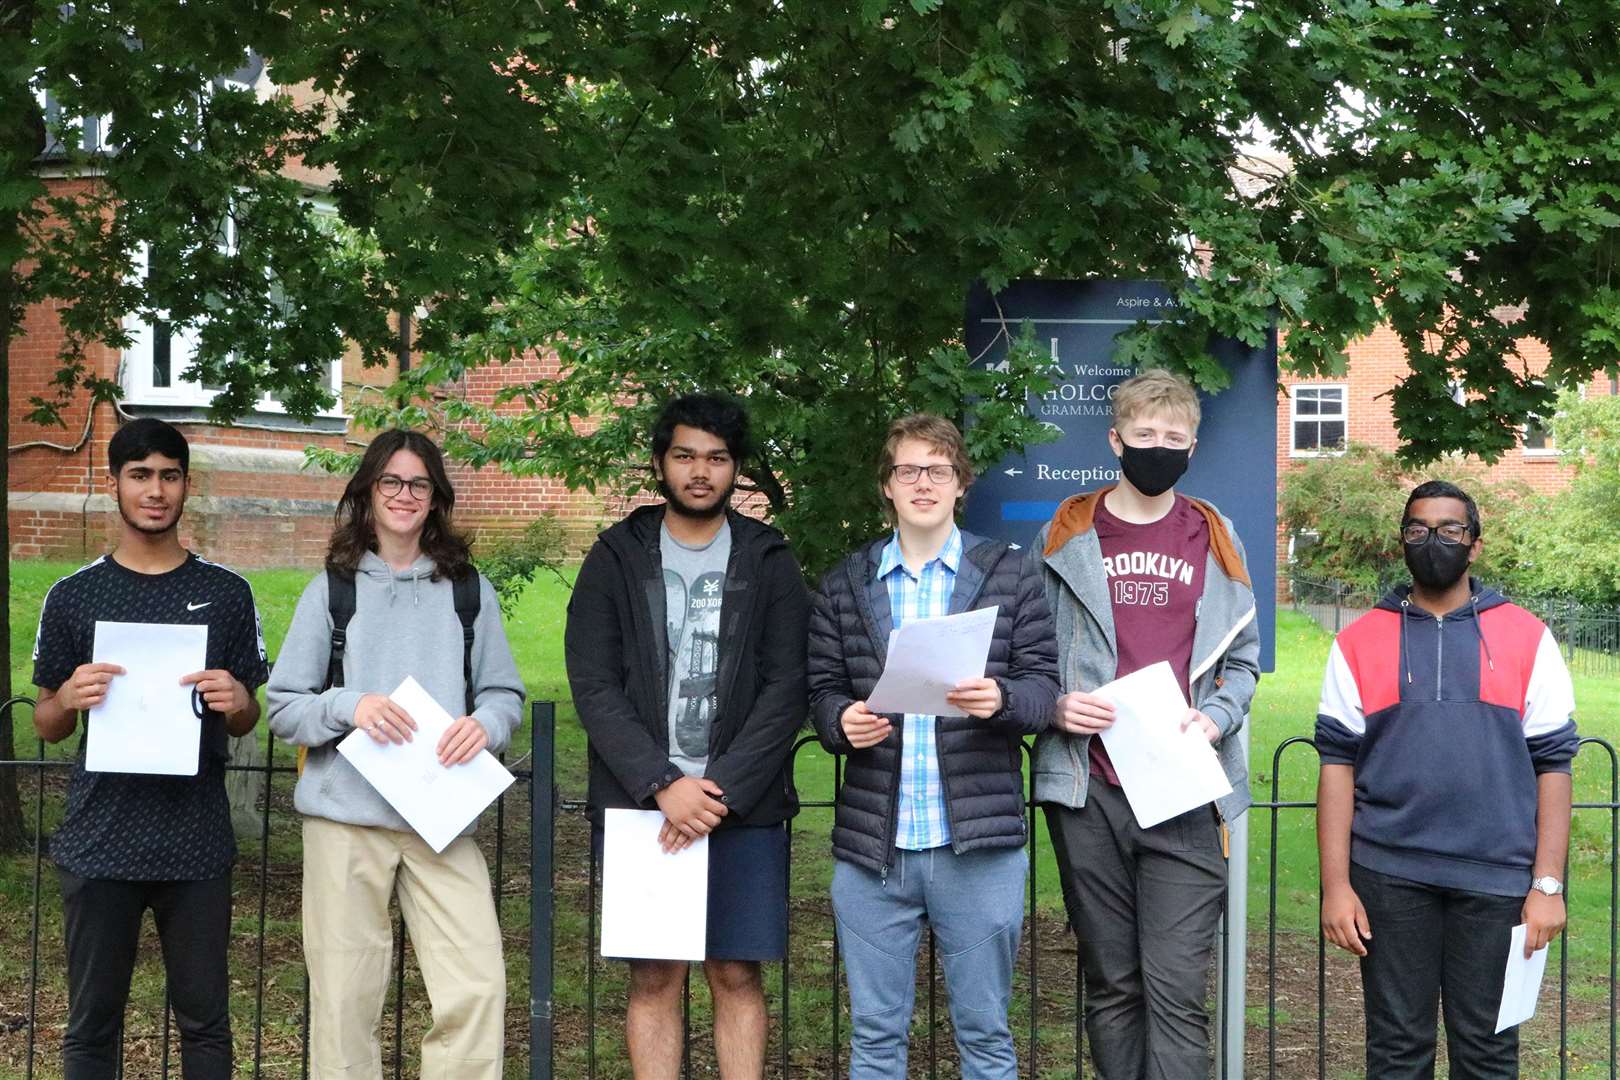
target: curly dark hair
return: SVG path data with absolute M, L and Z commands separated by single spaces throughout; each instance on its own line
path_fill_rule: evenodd
M 380 433 L 370 444 L 355 474 L 351 477 L 337 507 L 326 562 L 327 568 L 344 573 L 354 574 L 364 553 L 376 550 L 377 541 L 371 511 L 372 488 L 394 454 L 403 449 L 412 452 L 422 460 L 434 489 L 421 539 L 421 550 L 434 561 L 433 580 L 458 577 L 472 565 L 468 541 L 453 529 L 450 521 L 456 496 L 444 466 L 441 450 L 429 439 L 418 432 L 396 429 Z
M 725 441 L 729 452 L 740 468 L 752 450 L 750 423 L 747 412 L 736 399 L 713 393 L 691 393 L 674 398 L 667 402 L 654 422 L 651 435 L 653 461 L 661 461 L 671 446 L 676 426 L 683 425 L 701 430 Z

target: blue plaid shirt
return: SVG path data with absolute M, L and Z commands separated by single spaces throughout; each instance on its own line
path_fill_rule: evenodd
M 906 850 L 925 850 L 948 844 L 951 839 L 940 775 L 935 736 L 936 716 L 906 713 L 902 730 L 902 750 L 896 825 L 896 846 Z M 939 554 L 925 564 L 919 574 L 913 574 L 904 564 L 897 532 L 882 551 L 876 578 L 887 585 L 894 630 L 909 620 L 947 615 L 963 548 L 960 530 L 954 528 Z

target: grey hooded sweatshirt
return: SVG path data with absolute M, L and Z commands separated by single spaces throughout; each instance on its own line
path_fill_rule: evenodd
M 268 723 L 276 737 L 311 749 L 295 790 L 295 807 L 300 813 L 349 824 L 410 831 L 406 822 L 337 750 L 335 742 L 352 731 L 355 708 L 365 693 L 390 693 L 410 675 L 452 716 L 461 716 L 465 707 L 462 627 L 454 606 L 451 580 L 432 581 L 433 562 L 424 555 L 405 571 L 394 572 L 377 554 L 367 552 L 356 573 L 356 610 L 348 626 L 343 664 L 344 686 L 325 689 L 332 631 L 326 573 L 319 574 L 305 587 L 267 685 Z M 472 668 L 475 690 L 473 715 L 486 732 L 491 753 L 504 750 L 521 721 L 524 690 L 501 623 L 498 600 L 489 582 L 480 576 L 481 604 L 475 624 Z
M 1234 791 L 1215 803 L 1224 819 L 1231 823 L 1252 804 L 1242 740 L 1234 736 L 1246 722 L 1259 675 L 1260 640 L 1256 622 L 1256 606 L 1241 542 L 1231 521 L 1209 504 L 1194 498 L 1193 503 L 1209 522 L 1210 545 L 1203 594 L 1197 603 L 1189 678 L 1192 703 L 1218 727 L 1217 756 Z M 1066 499 L 1029 549 L 1026 560 L 1042 572 L 1058 642 L 1059 673 L 1063 692 L 1093 690 L 1115 678 L 1118 654 L 1112 610 L 1094 520 L 1095 509 L 1110 487 Z M 1084 807 L 1089 783 L 1089 737 L 1052 728 L 1038 735 L 1033 755 L 1032 780 L 1035 801 L 1075 808 Z

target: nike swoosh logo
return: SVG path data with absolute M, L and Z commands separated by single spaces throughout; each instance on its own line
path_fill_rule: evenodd
M 193 604 L 188 602 L 186 606 L 188 612 L 193 612 L 195 611 L 211 605 L 212 602 L 206 602 L 199 604 Z

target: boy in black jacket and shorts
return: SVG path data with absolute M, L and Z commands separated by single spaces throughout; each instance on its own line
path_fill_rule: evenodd
M 709 836 L 709 883 L 705 972 L 713 997 L 716 1051 L 723 1080 L 758 1078 L 763 1072 L 767 1020 L 759 962 L 785 957 L 787 917 L 787 820 L 798 811 L 787 760 L 806 711 L 805 654 L 808 596 L 798 564 L 780 532 L 727 508 L 748 446 L 748 417 L 736 403 L 714 395 L 687 395 L 669 402 L 653 428 L 653 467 L 667 502 L 639 509 L 601 535 L 581 567 L 570 602 L 565 643 L 569 681 L 590 748 L 590 808 L 658 809 L 666 816 L 660 840 L 667 851 Z M 636 1077 L 676 1077 L 681 1061 L 681 1000 L 686 964 L 678 961 L 631 958 L 626 1036 Z

